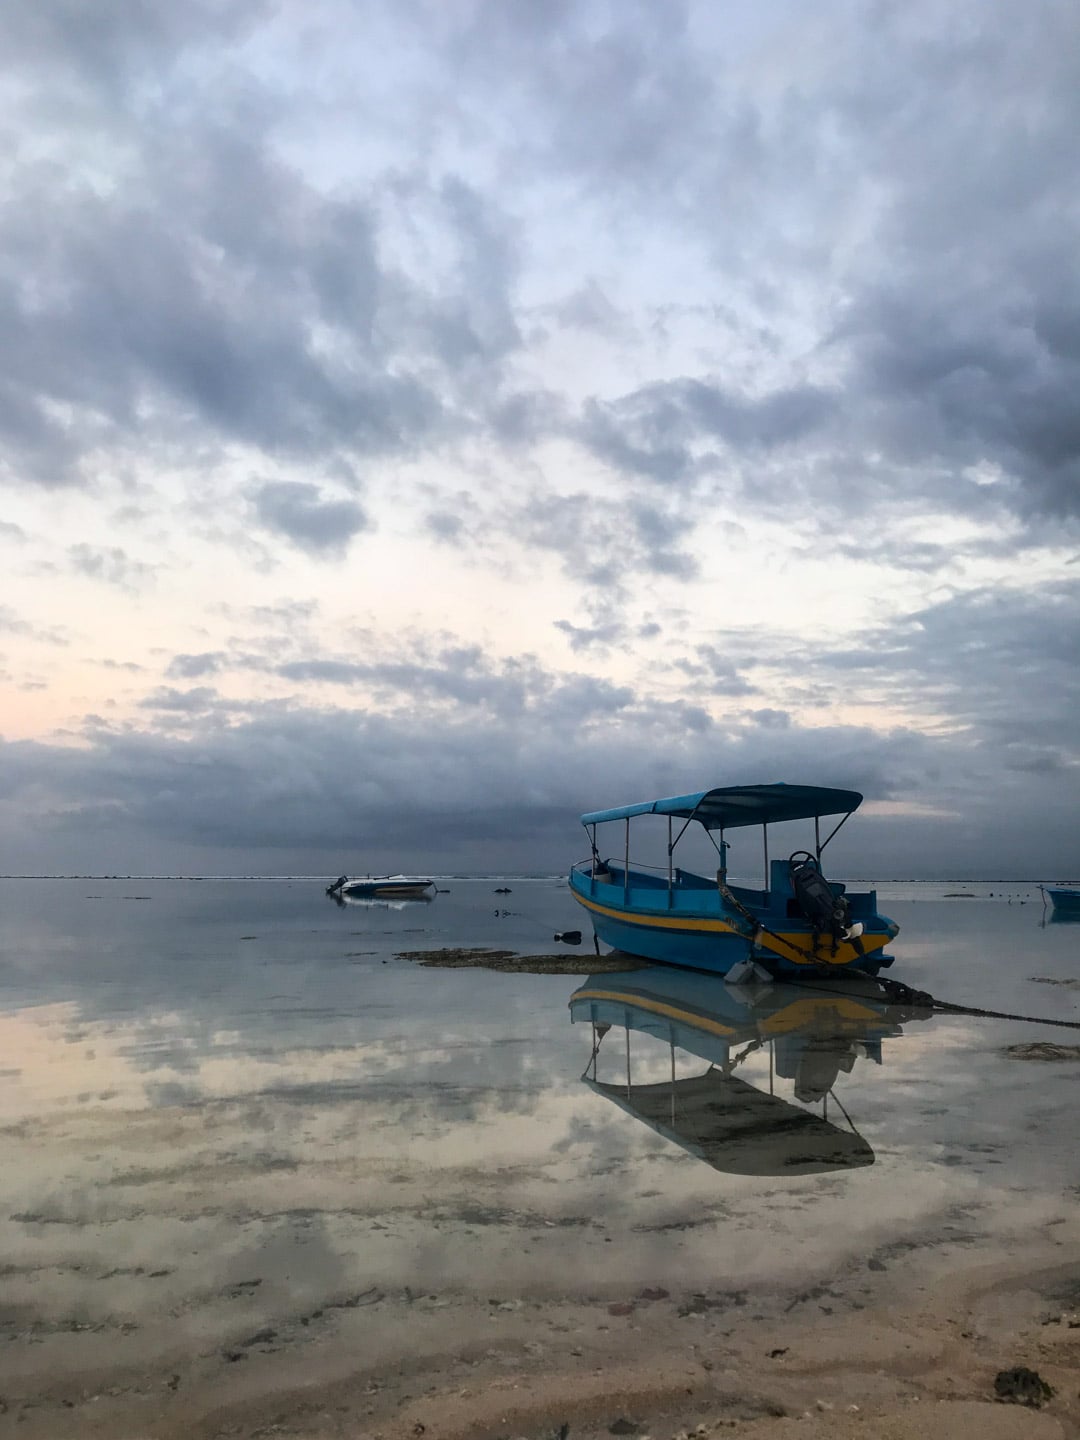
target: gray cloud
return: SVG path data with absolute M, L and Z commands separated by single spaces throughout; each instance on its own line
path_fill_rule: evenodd
M 868 817 L 852 851 L 837 850 L 837 863 L 857 872 L 874 860 L 928 874 L 971 851 L 968 836 L 1007 803 L 1013 829 L 995 832 L 995 860 L 1024 875 L 1052 863 L 1059 871 L 1075 848 L 1075 797 L 1062 793 L 1060 774 L 1025 770 L 1022 783 L 970 800 L 987 757 L 972 753 L 966 741 L 835 726 L 809 730 L 758 720 L 744 725 L 695 727 L 692 707 L 635 702 L 613 713 L 592 710 L 595 697 L 585 676 L 579 686 L 517 716 L 411 712 L 293 711 L 269 705 L 226 726 L 189 712 L 186 738 L 98 728 L 80 749 L 27 742 L 0 745 L 0 791 L 8 820 L 34 809 L 34 832 L 83 867 L 102 823 L 136 869 L 149 841 L 160 855 L 195 857 L 212 851 L 227 870 L 229 852 L 247 869 L 257 855 L 271 871 L 283 865 L 332 869 L 345 855 L 375 866 L 388 846 L 436 869 L 465 869 L 496 853 L 505 867 L 564 866 L 580 844 L 575 816 L 584 808 L 733 780 L 787 778 L 855 786 L 876 799 L 896 795 L 954 809 L 962 795 L 957 822 L 936 822 L 934 839 Z
M 729 655 L 713 644 L 704 643 L 695 647 L 695 659 L 682 658 L 674 662 L 675 666 L 691 679 L 695 688 L 702 683 L 707 693 L 726 696 L 741 696 L 755 693 L 757 687 L 747 681 Z M 740 648 L 752 646 L 754 641 L 744 635 Z
M 538 841 L 558 828 L 571 843 L 573 813 L 583 793 L 604 797 L 612 784 L 612 755 L 618 751 L 620 769 L 660 717 L 651 713 L 617 731 L 582 722 L 569 749 L 562 732 L 545 726 L 548 741 L 530 742 L 527 766 L 522 762 L 520 725 L 501 720 L 485 725 L 341 712 L 295 714 L 267 712 L 228 731 L 202 730 L 186 743 L 145 735 L 98 733 L 90 760 L 77 751 L 60 751 L 61 770 L 49 778 L 51 747 L 22 744 L 2 747 L 6 793 L 59 788 L 75 808 L 55 810 L 47 824 L 77 827 L 77 814 L 96 816 L 102 806 L 178 840 L 258 848 L 287 838 L 292 845 L 355 846 L 356 835 L 382 829 L 388 839 L 432 847 L 479 838 L 494 842 L 514 828 Z M 589 692 L 581 691 L 564 714 L 587 722 Z M 554 766 L 556 748 L 564 757 Z
M 187 690 L 181 690 L 171 687 L 162 687 L 152 692 L 139 702 L 142 708 L 150 710 L 173 712 L 180 714 L 202 714 L 218 708 L 219 700 L 218 692 L 211 687 L 193 687 Z
M 983 295 L 958 297 L 953 276 L 941 275 L 936 285 L 923 273 L 919 289 L 893 286 L 865 295 L 846 317 L 842 334 L 854 344 L 855 385 L 879 414 L 880 435 L 896 458 L 959 469 L 989 464 L 998 466 L 1017 488 L 1003 492 L 1022 511 L 1075 519 L 1080 515 L 1080 429 L 1073 400 L 1080 378 L 1080 308 L 1073 314 L 1048 290 L 1065 281 L 1065 267 L 1047 276 L 1044 256 L 1033 255 L 1024 262 L 1033 271 L 1022 278 L 1013 269 L 1013 290 L 1019 280 L 1029 293 L 1002 300 Z M 1049 342 L 1042 317 L 1054 305 L 1055 343 Z M 948 304 L 938 285 L 950 291 Z
M 70 640 L 56 627 L 43 627 L 32 624 L 11 607 L 6 605 L 0 605 L 0 632 L 32 639 L 56 646 L 69 646 Z
M 621 8 L 619 23 L 613 24 L 601 5 L 552 5 L 535 14 L 522 9 L 514 11 L 484 0 L 468 25 L 452 38 L 453 73 L 475 86 L 478 97 L 494 97 L 501 111 L 519 120 L 527 115 L 532 123 L 515 131 L 520 160 L 541 176 L 549 168 L 593 188 L 630 190 L 637 199 L 653 199 L 664 176 L 696 170 L 698 127 L 709 114 L 719 87 L 716 72 L 689 42 L 686 7 L 660 7 L 635 0 Z
M 78 754 L 43 745 L 3 753 L 19 765 L 17 834 L 40 798 L 57 834 L 108 816 L 177 844 L 264 845 L 279 787 L 290 832 L 314 846 L 354 834 L 366 807 L 416 844 L 492 844 L 524 822 L 551 841 L 577 806 L 731 778 L 817 778 L 946 805 L 970 818 L 976 842 L 992 801 L 1065 850 L 1076 793 L 1077 617 L 1073 592 L 1020 577 L 1014 547 L 1074 548 L 1080 509 L 1080 308 L 1075 299 L 1075 146 L 1080 127 L 1080 9 L 1064 0 L 960 0 L 945 19 L 933 0 L 881 4 L 860 17 L 834 1 L 764 11 L 640 0 L 535 6 L 375 6 L 387 45 L 361 83 L 331 10 L 305 21 L 305 60 L 321 57 L 319 95 L 295 82 L 297 23 L 290 9 L 234 0 L 169 7 L 103 0 L 90 22 L 59 0 L 0 13 L 0 43 L 16 74 L 0 113 L 12 157 L 0 248 L 0 472 L 9 486 L 124 485 L 124 524 L 147 527 L 177 483 L 222 514 L 223 545 L 256 526 L 316 557 L 335 557 L 366 527 L 387 462 L 404 461 L 400 512 L 464 563 L 512 568 L 556 561 L 576 591 L 551 620 L 575 655 L 627 657 L 654 639 L 648 686 L 563 673 L 440 638 L 393 657 L 362 630 L 325 653 L 313 600 L 222 612 L 233 634 L 167 662 L 166 682 L 230 676 L 294 688 L 287 702 L 237 704 L 203 684 L 166 686 L 144 698 L 142 737 L 95 725 Z M 697 540 L 705 514 L 743 544 L 761 516 L 783 521 L 805 556 L 893 568 L 970 587 L 837 646 L 817 638 L 813 600 L 787 629 L 704 627 L 693 582 L 722 563 Z M 803 711 L 880 700 L 928 718 L 934 737 L 797 723 Z M 143 578 L 126 550 L 55 540 L 77 571 L 128 586 Z M 994 559 L 1010 583 L 977 591 L 960 561 Z M 0 631 L 64 643 L 12 609 L 1 609 Z M 955 544 L 925 519 L 950 514 L 975 521 Z M 668 593 L 681 585 L 690 623 L 646 590 Z M 348 711 L 324 706 L 328 685 L 350 689 Z M 880 586 L 883 613 L 905 604 Z
M 276 674 L 290 681 L 365 687 L 386 699 L 399 695 L 414 712 L 429 703 L 482 708 L 505 720 L 531 715 L 536 723 L 563 725 L 577 718 L 613 714 L 635 704 L 631 689 L 588 675 L 554 675 L 529 657 L 492 663 L 477 646 L 459 646 L 436 652 L 428 663 L 379 660 L 367 662 L 317 659 L 287 662 L 275 667 Z
M 554 626 L 566 635 L 571 649 L 575 653 L 592 649 L 605 649 L 624 640 L 628 633 L 628 627 L 617 620 L 604 621 L 592 626 L 578 626 L 567 620 L 561 619 L 553 622 Z
M 749 718 L 757 725 L 771 729 L 789 729 L 792 723 L 790 714 L 786 711 L 770 708 L 764 708 L 747 712 Z
M 544 308 L 541 314 L 548 316 L 559 327 L 593 332 L 609 338 L 623 340 L 632 338 L 632 329 L 627 318 L 612 302 L 594 277 L 589 277 L 584 283 L 557 303 Z
M 594 214 L 632 213 L 656 237 L 667 227 L 715 242 L 716 286 L 736 286 L 745 311 L 732 322 L 747 335 L 747 260 L 758 272 L 759 313 L 782 330 L 784 307 L 818 283 L 822 324 L 809 362 L 825 362 L 831 383 L 783 383 L 746 391 L 733 371 L 718 380 L 689 375 L 584 405 L 578 433 L 584 445 L 623 474 L 668 486 L 688 487 L 715 468 L 717 445 L 741 455 L 798 446 L 798 471 L 739 487 L 744 505 L 772 499 L 820 507 L 824 525 L 842 508 L 851 526 L 914 498 L 988 515 L 1004 503 L 1035 524 L 1043 514 L 1075 521 L 1080 505 L 1080 439 L 1072 397 L 1077 393 L 1080 322 L 1070 279 L 1077 219 L 1072 206 L 1073 139 L 1080 124 L 1080 24 L 1073 6 L 1045 0 L 1016 24 L 1013 8 L 1001 3 L 965 5 L 956 26 L 939 25 L 933 5 L 879 6 L 872 25 L 851 26 L 838 7 L 818 8 L 812 21 L 789 10 L 782 19 L 800 45 L 799 82 L 779 109 L 760 96 L 735 101 L 722 18 L 687 6 L 655 52 L 655 6 L 627 8 L 620 26 L 604 28 L 591 10 L 538 27 L 504 17 L 480 52 L 461 57 L 497 84 L 525 87 L 547 145 L 531 159 L 577 177 Z M 1005 482 L 984 492 L 969 482 L 966 470 L 999 466 Z M 665 204 L 659 224 L 642 201 L 662 186 Z M 849 245 L 844 228 L 866 230 L 865 244 Z
M 226 657 L 223 652 L 203 652 L 195 654 L 177 654 L 169 663 L 166 673 L 171 677 L 186 679 L 192 679 L 215 673 L 221 669 Z
M 1075 768 L 1078 757 L 1077 713 L 1080 709 L 1080 587 L 1055 582 L 1030 589 L 986 589 L 959 594 L 922 609 L 866 637 L 863 644 L 821 655 L 821 663 L 840 674 L 858 675 L 866 687 L 894 686 L 908 704 L 920 705 L 966 727 L 972 739 L 987 750 L 986 765 L 1010 768 L 1018 755 L 1028 769 L 1035 754 L 1049 767 Z
M 220 601 L 211 608 L 230 622 L 244 625 L 258 632 L 274 632 L 303 633 L 317 619 L 319 611 L 318 602 L 314 600 L 290 600 L 286 599 L 274 604 L 250 606 L 234 606 Z
M 136 591 L 152 579 L 154 570 L 148 565 L 131 559 L 121 547 L 96 547 L 80 542 L 68 548 L 68 557 L 71 568 L 74 572 L 100 580 L 128 591 Z
M 0 20 L 0 39 L 8 59 L 26 65 L 38 65 L 53 73 L 68 71 L 71 77 L 111 95 L 126 88 L 129 78 L 164 62 L 173 63 L 178 53 L 193 46 L 214 45 L 242 33 L 268 8 L 264 0 L 194 0 L 182 7 L 144 5 L 133 7 L 122 0 L 102 0 L 91 15 L 63 0 L 43 0 L 35 6 L 7 8 Z
M 0 606 L 0 630 L 9 634 L 28 636 L 34 633 L 33 627 L 21 617 L 9 606 Z
M 712 466 L 716 457 L 711 450 L 699 451 L 702 445 L 720 444 L 738 451 L 769 449 L 798 442 L 822 427 L 836 409 L 837 398 L 813 386 L 779 390 L 759 398 L 735 394 L 718 385 L 687 379 L 646 387 L 609 404 L 591 402 L 585 413 L 581 434 L 583 442 L 602 459 L 620 468 L 666 484 L 677 484 Z
M 47 183 L 32 166 L 15 169 L 16 200 L 0 239 L 0 314 L 10 339 L 7 368 L 0 367 L 0 434 L 12 478 L 55 484 L 91 479 L 101 448 L 170 443 L 181 435 L 305 456 L 395 452 L 438 437 L 448 411 L 481 383 L 469 363 L 491 364 L 519 342 L 506 292 L 514 277 L 513 241 L 502 234 L 491 202 L 454 176 L 428 191 L 444 243 L 455 245 L 462 260 L 439 294 L 376 258 L 378 220 L 369 197 L 322 194 L 274 155 L 267 131 L 274 103 L 245 105 L 238 93 L 227 92 L 210 103 L 201 119 L 176 130 L 171 114 L 131 116 L 123 135 L 134 156 L 132 173 L 105 197 L 88 189 Z M 420 370 L 439 380 L 439 397 Z
M 262 483 L 253 493 L 252 504 L 259 521 L 267 528 L 284 536 L 297 546 L 312 553 L 343 555 L 352 537 L 368 527 L 368 520 L 363 507 L 353 500 L 326 499 L 318 486 L 303 482 L 278 481 Z
M 643 573 L 690 581 L 698 572 L 698 560 L 684 548 L 688 530 L 663 498 L 646 499 L 620 487 L 614 495 L 579 493 L 530 499 L 514 513 L 510 527 L 517 540 L 558 555 L 567 574 L 577 581 L 600 592 L 596 602 L 604 611 L 626 594 L 635 578 Z
M 58 184 L 32 165 L 18 166 L 0 253 L 0 314 L 18 362 L 0 373 L 0 427 L 11 477 L 53 484 L 91 477 L 101 448 L 168 443 L 180 435 L 321 460 L 413 451 L 465 436 L 526 448 L 561 433 L 624 475 L 669 488 L 694 488 L 727 460 L 797 459 L 785 479 L 726 470 L 721 487 L 750 507 L 780 498 L 858 515 L 931 488 L 960 510 L 988 502 L 958 472 L 990 463 L 1006 474 L 992 501 L 1075 519 L 1080 480 L 1074 407 L 1080 314 L 1071 302 L 1070 179 L 1080 91 L 1076 17 L 1066 4 L 1042 0 L 1020 25 L 1002 0 L 966 5 L 955 27 L 941 25 L 931 3 L 878 7 L 872 24 L 851 25 L 842 7 L 785 8 L 769 23 L 799 46 L 798 84 L 777 97 L 744 81 L 739 66 L 773 31 L 695 6 L 546 7 L 542 21 L 489 4 L 443 20 L 435 41 L 426 8 L 402 6 L 382 17 L 415 59 L 400 104 L 439 117 L 448 151 L 471 147 L 502 176 L 502 188 L 410 153 L 404 131 L 390 136 L 401 150 L 361 184 L 322 188 L 285 161 L 279 139 L 303 110 L 249 73 L 235 45 L 272 15 L 267 6 L 240 1 L 167 14 L 109 4 L 91 28 L 54 2 L 3 18 L 3 38 L 31 81 L 12 103 L 63 151 L 62 79 L 89 88 L 127 158 L 110 188 Z M 525 309 L 517 299 L 527 232 L 516 217 L 555 185 L 571 191 L 582 232 L 632 225 L 644 246 L 663 254 L 673 235 L 711 260 L 698 309 L 714 323 L 719 364 L 604 395 L 523 385 L 512 367 L 527 349 L 521 315 L 540 315 L 546 332 L 592 333 L 647 357 L 645 331 L 587 257 L 554 301 Z M 694 308 L 673 302 L 685 249 L 672 249 L 669 283 L 658 277 L 652 316 L 662 328 Z M 191 49 L 221 61 L 210 93 L 181 61 Z M 419 272 L 395 263 L 408 233 L 429 261 Z M 446 539 L 466 538 L 445 507 L 428 522 Z M 795 310 L 809 331 L 794 354 L 784 318 Z M 646 552 L 656 566 L 685 564 L 670 547 Z M 832 478 L 862 469 L 853 486 Z

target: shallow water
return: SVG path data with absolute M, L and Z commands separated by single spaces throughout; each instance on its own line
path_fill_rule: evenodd
M 883 1254 L 914 1231 L 943 1245 L 996 1247 L 1024 1226 L 1051 1224 L 1074 1207 L 1080 1169 L 1074 1139 L 1080 1063 L 1014 1059 L 1007 1047 L 1029 1041 L 1080 1044 L 1080 1033 L 1044 1025 L 940 1015 L 905 1022 L 838 1073 L 826 1106 L 829 1122 L 858 1132 L 874 1163 L 820 1174 L 736 1174 L 702 1160 L 583 1082 L 593 1043 L 589 1024 L 571 1024 L 568 1000 L 587 978 L 430 969 L 394 957 L 401 951 L 480 945 L 551 954 L 554 933 L 584 923 L 561 881 L 453 881 L 431 902 L 334 906 L 318 882 L 67 881 L 3 881 L 0 969 L 0 1340 L 8 1382 L 25 1396 L 46 1376 L 128 1365 L 134 1370 L 231 1363 L 258 1348 L 315 1344 L 337 1317 L 397 1298 L 435 1308 L 465 1294 L 512 1307 L 524 1297 L 622 1293 L 628 1284 L 728 1290 L 807 1283 L 854 1253 Z M 878 904 L 902 926 L 890 975 L 955 1002 L 1080 1022 L 1080 925 L 1049 924 L 1033 886 L 881 885 Z M 636 1031 L 631 1037 L 633 1086 L 702 1075 L 708 1061 Z M 736 1074 L 760 1093 L 794 1098 L 782 1061 L 765 1044 L 742 1059 Z M 614 1027 L 599 1049 L 597 1079 L 623 1084 L 627 1035 Z M 404 1332 L 385 1322 L 369 1343 L 391 1357 Z

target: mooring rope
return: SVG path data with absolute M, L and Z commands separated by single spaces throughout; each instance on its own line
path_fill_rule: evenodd
M 986 1008 L 962 1005 L 938 999 L 927 992 L 879 975 L 873 978 L 888 999 L 898 1004 L 939 1013 L 966 1015 L 1044 1025 L 1080 1030 L 1080 1020 L 1068 1020 L 998 1011 Z M 851 993 L 814 984 L 808 979 L 789 978 L 784 976 L 779 983 L 790 984 L 822 993 L 845 995 Z

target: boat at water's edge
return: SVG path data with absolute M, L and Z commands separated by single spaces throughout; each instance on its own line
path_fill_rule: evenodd
M 1039 885 L 1044 896 L 1050 899 L 1055 914 L 1074 915 L 1080 917 L 1080 887 Z
M 855 969 L 873 974 L 892 963 L 883 948 L 899 931 L 896 923 L 877 912 L 876 891 L 854 892 L 824 877 L 821 852 L 863 800 L 859 792 L 801 785 L 771 784 L 719 788 L 583 814 L 581 820 L 591 838 L 591 858 L 572 867 L 569 878 L 572 895 L 589 913 L 598 939 L 615 949 L 653 961 L 726 974 L 741 961 L 754 961 L 773 974 L 806 973 L 821 967 Z M 754 825 L 763 827 L 766 886 L 756 889 L 728 883 L 726 830 Z M 667 818 L 667 865 L 665 870 L 630 865 L 630 822 L 647 814 Z M 721 861 L 714 878 L 694 873 L 674 865 L 674 851 L 692 820 L 704 828 Z M 768 825 L 795 820 L 814 821 L 814 848 L 768 861 Z M 625 825 L 622 859 L 602 858 L 596 844 L 597 826 L 617 820 Z M 820 840 L 820 820 L 842 816 L 826 839 Z

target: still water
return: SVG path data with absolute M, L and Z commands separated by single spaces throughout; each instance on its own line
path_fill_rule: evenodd
M 1009 1047 L 1038 1041 L 1075 1046 L 1080 1034 L 1046 1025 L 903 1012 L 832 999 L 711 997 L 655 971 L 588 977 L 588 929 L 577 976 L 424 968 L 398 954 L 458 945 L 552 954 L 554 933 L 584 922 L 561 880 L 448 880 L 431 903 L 333 905 L 320 882 L 6 881 L 0 890 L 0 1344 L 9 1381 L 26 1393 L 38 1376 L 112 1365 L 182 1367 L 187 1350 L 225 1365 L 260 1333 L 281 1344 L 312 1345 L 331 1316 L 397 1296 L 435 1306 L 467 1293 L 512 1306 L 525 1297 L 621 1293 L 626 1284 L 725 1288 L 798 1282 L 917 1231 L 947 1244 L 990 1244 L 1023 1226 L 1050 1224 L 1075 1205 L 1080 1159 L 1074 1141 L 1080 1062 L 1018 1058 Z M 1018 885 L 880 885 L 880 908 L 901 924 L 891 976 L 950 1000 L 1010 1012 L 1080 1020 L 1080 925 L 1048 924 L 1036 889 Z

